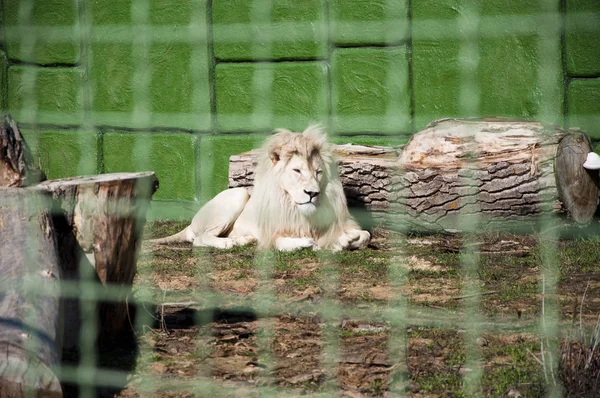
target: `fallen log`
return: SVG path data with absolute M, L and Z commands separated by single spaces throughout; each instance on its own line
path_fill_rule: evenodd
M 389 195 L 391 191 L 392 181 L 397 165 L 400 149 L 391 147 L 375 147 L 347 144 L 334 146 L 334 153 L 338 162 L 340 175 L 349 205 L 365 207 L 367 210 L 384 211 L 389 208 Z M 231 155 L 229 163 L 229 188 L 244 187 L 251 191 L 253 185 L 258 151 L 254 150 L 237 155 Z
M 105 285 L 119 285 L 121 293 L 116 295 L 110 303 L 102 303 L 100 310 L 102 327 L 110 331 L 120 330 L 126 323 L 127 315 L 126 298 L 136 273 L 136 257 L 142 229 L 145 222 L 146 212 L 152 196 L 158 187 L 158 181 L 153 171 L 142 173 L 119 173 L 70 178 L 46 181 L 35 187 L 50 192 L 54 200 L 56 212 L 64 215 L 66 227 L 71 230 L 78 244 L 94 266 L 100 281 Z
M 56 250 L 57 244 L 50 214 L 51 198 L 49 194 L 42 191 L 30 189 L 0 188 L 0 397 L 23 397 L 27 396 L 62 397 L 61 384 L 51 368 L 60 364 L 61 350 L 60 269 Z
M 596 211 L 598 199 L 597 175 L 581 167 L 592 147 L 588 138 L 583 132 L 563 130 L 559 127 L 536 122 L 499 119 L 481 120 L 464 120 L 446 119 L 431 123 L 427 128 L 412 137 L 400 156 L 398 183 L 394 188 L 392 212 L 409 229 L 421 228 L 452 231 L 460 230 L 466 216 L 475 216 L 479 223 L 504 225 L 508 221 L 519 223 L 533 221 L 545 214 L 564 214 L 577 224 L 588 224 Z
M 543 214 L 564 214 L 575 224 L 588 224 L 596 211 L 598 199 L 598 175 L 581 167 L 592 148 L 586 133 L 537 122 L 497 119 L 467 120 L 443 119 L 433 122 L 422 131 L 414 135 L 404 148 L 368 147 L 349 145 L 335 145 L 335 154 L 338 159 L 340 175 L 350 205 L 357 205 L 372 211 L 375 218 L 384 219 L 389 227 L 404 231 L 459 231 L 465 224 L 465 217 L 474 215 L 477 222 L 489 225 L 535 221 Z M 256 162 L 256 150 L 230 157 L 229 187 L 252 187 Z

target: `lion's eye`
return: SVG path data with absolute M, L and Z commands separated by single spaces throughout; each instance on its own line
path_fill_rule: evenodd
M 322 170 L 320 169 L 316 171 L 317 176 L 318 175 L 322 174 Z
M 300 169 L 294 168 L 293 171 L 299 174 L 301 173 Z

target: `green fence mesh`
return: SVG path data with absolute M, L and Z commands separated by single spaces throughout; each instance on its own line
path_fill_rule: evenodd
M 412 134 L 436 118 L 499 116 L 526 118 L 572 126 L 571 111 L 593 138 L 598 137 L 598 108 L 568 106 L 599 98 L 600 68 L 586 67 L 588 59 L 599 59 L 597 44 L 572 40 L 589 54 L 572 56 L 567 39 L 598 35 L 598 6 L 574 1 L 475 1 L 373 0 L 227 1 L 223 0 L 153 1 L 2 0 L 2 107 L 16 118 L 36 159 L 51 178 L 107 172 L 156 170 L 161 186 L 147 216 L 153 222 L 144 237 L 165 231 L 162 219 L 185 219 L 227 185 L 227 156 L 258 146 L 274 127 L 287 127 L 298 130 L 315 121 L 327 127 L 331 141 L 393 145 L 404 144 Z M 576 262 L 597 282 L 598 259 L 569 251 L 569 245 L 599 247 L 594 236 L 564 244 L 554 216 L 539 217 L 535 235 L 517 238 L 522 246 L 534 241 L 526 268 L 507 272 L 527 273 L 535 288 L 526 292 L 530 314 L 513 313 L 510 303 L 520 286 L 487 287 L 490 262 L 481 248 L 486 240 L 509 232 L 486 231 L 485 221 L 476 216 L 462 219 L 453 251 L 432 249 L 432 269 L 415 271 L 411 240 L 435 241 L 446 237 L 416 237 L 403 230 L 388 233 L 385 223 L 378 227 L 386 248 L 353 253 L 307 252 L 288 254 L 257 251 L 255 247 L 225 250 L 179 247 L 156 250 L 140 248 L 137 276 L 131 292 L 124 286 L 101 286 L 84 256 L 78 281 L 60 280 L 60 297 L 81 303 L 77 350 L 64 353 L 62 362 L 50 364 L 68 396 L 289 396 L 311 394 L 322 396 L 487 396 L 566 396 L 560 373 L 561 341 L 567 334 L 561 270 Z M 0 317 L 0 328 L 19 327 L 35 336 L 43 303 L 57 288 L 33 278 L 40 263 L 38 237 L 33 231 L 22 247 L 29 273 L 21 279 L 0 278 L 0 298 L 17 289 L 30 304 L 20 326 Z M 107 337 L 97 316 L 99 303 L 119 301 L 127 295 L 128 333 Z M 448 297 L 447 269 L 453 276 L 451 298 L 442 304 L 417 300 L 419 278 L 430 284 L 440 277 L 439 294 Z M 52 336 L 31 339 L 24 346 L 34 357 Z M 572 318 L 583 324 L 583 296 L 577 290 Z M 571 82 L 592 86 L 588 98 L 570 90 Z M 499 336 L 519 336 L 505 344 L 494 345 Z M 494 365 L 490 345 L 506 362 Z M 0 374 L 10 374 L 12 363 L 0 364 Z M 23 206 L 2 197 L 4 208 Z M 586 294 L 598 293 L 598 286 L 587 284 Z M 228 283 L 215 284 L 226 273 Z M 355 284 L 350 300 L 348 280 Z M 347 275 L 360 274 L 361 284 Z M 172 221 L 167 230 L 184 225 Z M 427 356 L 417 347 L 426 343 Z

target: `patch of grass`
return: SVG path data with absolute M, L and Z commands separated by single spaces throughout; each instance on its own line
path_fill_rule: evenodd
M 424 278 L 437 278 L 441 277 L 455 279 L 461 277 L 458 266 L 448 266 L 441 270 L 414 269 L 410 270 L 408 273 L 408 277 L 410 281 L 418 280 Z
M 388 334 L 388 331 L 383 329 L 382 330 L 376 329 L 341 329 L 339 335 L 340 338 L 346 338 L 360 336 L 373 336 L 385 334 Z
M 538 352 L 540 347 L 539 343 L 531 341 L 503 342 L 499 341 L 491 344 L 490 348 L 484 351 L 484 359 L 490 362 L 492 365 L 485 368 L 482 384 L 489 395 L 496 396 L 506 396 L 509 390 L 514 388 L 520 392 L 524 396 L 529 396 L 536 397 L 544 395 L 544 380 L 541 371 L 541 367 L 529 352 L 534 354 Z M 503 364 L 497 364 L 499 358 L 503 358 Z
M 288 280 L 294 289 L 299 290 L 303 290 L 309 287 L 310 286 L 316 286 L 319 280 L 320 279 L 318 274 L 312 274 L 314 275 L 295 278 L 293 278 Z
M 210 259 L 211 259 L 214 268 L 221 269 L 228 269 L 249 270 L 253 269 L 256 265 L 254 256 L 251 254 L 239 254 L 221 253 L 211 255 Z
M 196 258 L 191 250 L 161 250 L 154 253 L 154 256 L 150 262 L 150 270 L 155 273 L 166 276 L 177 274 L 178 275 L 195 276 L 197 269 L 197 262 L 203 260 L 199 258 Z
M 386 384 L 383 379 L 377 378 L 373 380 L 372 380 L 369 387 L 369 392 L 377 396 L 382 396 L 386 389 Z
M 257 245 L 254 243 L 242 246 L 235 246 L 229 249 L 225 249 L 207 248 L 213 254 L 222 254 L 241 255 L 255 257 L 257 250 Z
M 488 241 L 482 236 L 478 266 L 467 276 L 461 265 L 462 237 L 425 237 L 432 244 L 400 244 L 402 255 L 392 249 L 333 253 L 325 251 L 315 252 L 309 249 L 291 252 L 260 251 L 253 245 L 221 250 L 210 248 L 193 248 L 189 245 L 160 248 L 148 254 L 142 254 L 138 262 L 139 275 L 134 291 L 134 299 L 146 301 L 185 301 L 198 296 L 198 292 L 191 290 L 175 290 L 163 292 L 152 286 L 156 279 L 164 281 L 176 276 L 185 275 L 196 278 L 215 269 L 226 272 L 228 278 L 243 279 L 255 271 L 273 273 L 274 279 L 282 279 L 286 282 L 277 286 L 285 294 L 295 295 L 309 287 L 320 287 L 324 295 L 337 293 L 333 289 L 356 289 L 343 300 L 369 308 L 382 309 L 388 304 L 373 299 L 370 286 L 382 286 L 381 281 L 387 282 L 391 266 L 405 267 L 405 264 L 390 264 L 394 255 L 406 260 L 414 256 L 429 262 L 424 268 L 403 272 L 402 282 L 411 281 L 412 294 L 430 294 L 434 300 L 437 292 L 460 287 L 457 280 L 482 284 L 480 292 L 496 292 L 479 298 L 487 316 L 498 308 L 500 312 L 535 311 L 538 304 L 540 269 L 543 265 L 541 247 L 533 236 L 508 238 L 499 235 Z M 465 396 L 461 369 L 465 362 L 464 335 L 457 330 L 428 327 L 411 327 L 407 338 L 426 340 L 410 343 L 411 379 L 416 382 L 421 393 L 443 396 Z M 505 396 L 510 389 L 516 389 L 524 396 L 543 396 L 545 383 L 540 364 L 527 351 L 539 356 L 539 343 L 532 339 L 504 338 L 489 336 L 489 343 L 481 347 L 483 372 L 482 389 L 478 394 L 490 396 Z M 586 281 L 600 275 L 600 236 L 560 241 L 556 249 L 556 261 L 553 266 L 561 270 L 561 295 L 578 293 L 580 298 Z M 154 222 L 145 229 L 146 238 L 166 236 L 185 228 L 186 222 Z M 444 302 L 417 303 L 443 308 L 446 313 L 463 314 L 464 299 Z M 159 361 L 165 363 L 171 360 L 168 354 L 164 357 L 151 349 L 142 350 L 138 365 Z M 338 331 L 340 338 L 380 335 L 388 331 L 357 329 Z M 374 379 L 360 387 L 371 394 L 381 394 L 387 386 L 382 379 Z M 201 359 L 213 350 L 213 346 L 180 356 L 186 360 Z M 587 299 L 584 311 L 595 312 L 597 304 Z M 598 290 L 592 283 L 586 297 L 593 297 Z M 300 387 L 308 390 L 322 388 L 318 384 Z M 177 368 L 177 361 L 173 359 L 173 368 Z M 411 305 L 416 302 L 408 298 Z
M 431 245 L 406 245 L 404 251 L 404 255 L 408 257 L 411 256 L 415 256 L 423 258 L 431 262 L 435 265 L 450 266 L 460 266 L 461 257 L 459 252 L 449 251 L 440 248 L 433 244 Z
M 378 283 L 387 281 L 389 265 L 389 254 L 375 251 L 368 249 L 363 251 L 343 252 L 335 253 L 331 261 L 331 265 L 335 267 L 339 270 L 342 283 L 359 279 L 363 281 L 367 280 L 374 285 Z M 370 300 L 370 296 L 365 291 L 360 300 Z
M 450 350 L 444 359 L 444 363 L 450 366 L 460 366 L 465 364 L 466 358 L 463 345 L 456 344 L 449 347 Z
M 526 300 L 535 298 L 538 292 L 538 287 L 537 283 L 520 283 L 516 284 L 510 283 L 503 283 L 500 292 L 499 296 L 500 300 L 509 301 Z
M 152 239 L 169 236 L 179 232 L 185 228 L 189 225 L 189 221 L 170 221 L 163 220 L 159 221 L 150 222 L 146 223 L 143 230 L 143 239 Z
M 420 385 L 421 392 L 430 393 L 436 393 L 443 396 L 458 397 L 464 397 L 465 395 L 462 382 L 462 377 L 456 372 L 452 372 L 448 373 L 444 372 L 437 372 L 426 375 L 428 377 L 418 377 L 414 380 Z
M 482 385 L 485 386 L 488 395 L 492 396 L 503 397 L 512 389 L 519 391 L 523 396 L 532 397 L 543 397 L 545 390 L 542 377 L 540 372 L 534 371 L 522 366 L 511 366 L 494 367 L 489 371 L 484 374 Z
M 263 254 L 272 258 L 277 263 L 284 263 L 289 262 L 295 260 L 309 258 L 317 260 L 317 252 L 311 249 L 307 248 L 288 252 L 280 251 L 270 251 Z
M 567 241 L 560 245 L 557 253 L 558 261 L 562 273 L 575 272 L 598 272 L 600 261 L 600 237 L 596 236 L 587 238 L 578 238 L 571 241 Z
M 480 267 L 493 270 L 519 268 L 517 269 L 531 268 L 539 265 L 539 257 L 534 251 L 531 254 L 519 255 L 508 254 L 504 255 L 495 254 L 491 255 L 483 253 L 480 257 Z

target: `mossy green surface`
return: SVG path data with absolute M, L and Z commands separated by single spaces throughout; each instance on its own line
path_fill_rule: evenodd
M 568 73 L 573 76 L 600 76 L 600 2 L 596 0 L 566 0 L 565 7 L 566 11 L 565 28 L 565 50 L 567 69 Z
M 218 64 L 216 68 L 216 102 L 218 126 L 222 132 L 250 132 L 269 131 L 278 126 L 301 132 L 310 122 L 325 122 L 328 114 L 328 95 L 327 64 L 320 62 L 286 62 L 284 63 L 260 63 Z
M 410 132 L 411 128 L 409 75 L 408 58 L 406 47 L 392 49 L 368 48 L 364 49 L 360 48 L 337 49 L 333 52 L 332 63 L 332 80 L 333 130 L 337 133 L 391 133 Z
M 591 137 L 596 140 L 600 139 L 600 78 L 594 79 L 575 79 L 570 82 L 568 89 L 568 127 L 577 127 L 583 130 Z
M 4 112 L 7 110 L 8 104 L 7 76 L 7 60 L 5 51 L 0 51 L 0 112 Z
M 80 28 L 78 14 L 78 0 L 49 0 L 37 1 L 15 0 L 7 0 L 2 3 L 3 7 L 3 25 L 6 36 L 6 48 L 10 59 L 41 64 L 74 64 L 80 61 Z
M 22 134 L 32 153 L 34 164 L 38 165 L 44 172 L 48 179 L 54 179 L 85 175 L 90 175 L 99 173 L 100 137 L 97 131 L 73 131 L 21 129 Z
M 89 72 L 92 97 L 92 118 L 97 125 L 136 128 L 175 128 L 187 130 L 207 130 L 211 129 L 207 11 L 205 1 L 196 2 L 189 0 L 178 2 L 155 0 L 147 5 L 147 10 L 139 10 L 128 1 L 103 6 L 97 3 L 90 12 L 95 23 L 92 27 Z M 115 21 L 119 21 L 122 25 L 114 26 Z
M 330 4 L 332 39 L 336 44 L 347 45 L 393 44 L 401 43 L 409 38 L 408 0 L 332 0 Z
M 32 66 L 10 66 L 8 70 L 8 99 L 9 109 L 13 116 L 18 122 L 27 123 L 46 124 L 63 126 L 68 125 L 80 125 L 83 120 L 83 102 L 82 87 L 84 79 L 84 70 L 80 68 L 39 68 Z
M 327 26 L 325 18 L 325 7 L 324 0 L 281 0 L 274 2 L 259 0 L 214 0 L 212 6 L 214 49 L 216 58 L 223 60 L 286 59 L 304 59 L 325 58 L 327 54 Z
M 228 188 L 229 164 L 229 160 L 230 156 L 242 153 L 259 147 L 266 136 L 253 134 L 251 135 L 220 135 L 202 136 L 200 140 L 200 152 L 202 156 L 202 161 L 200 167 L 201 182 L 200 185 L 200 197 L 202 202 L 206 202 L 222 191 Z
M 172 133 L 168 134 L 154 133 L 124 133 L 113 132 L 104 134 L 103 140 L 104 168 L 105 173 L 125 172 L 154 171 L 159 181 L 159 190 L 154 194 L 153 199 L 192 201 L 196 199 L 196 188 L 197 184 L 196 161 L 200 161 L 197 149 L 198 140 L 195 135 L 183 133 Z
M 443 0 L 438 2 L 414 2 L 413 7 L 413 87 L 415 108 L 414 113 L 416 130 L 421 129 L 432 120 L 444 117 L 475 117 L 492 116 L 534 119 L 557 123 L 562 123 L 563 86 L 560 41 L 560 32 L 555 29 L 547 32 L 544 25 L 533 19 L 519 19 L 543 14 L 549 11 L 543 8 L 539 2 L 499 2 L 488 0 L 475 5 L 475 14 L 468 13 L 462 0 Z M 470 37 L 464 33 L 467 22 L 474 27 Z M 559 13 L 558 2 L 552 11 Z

